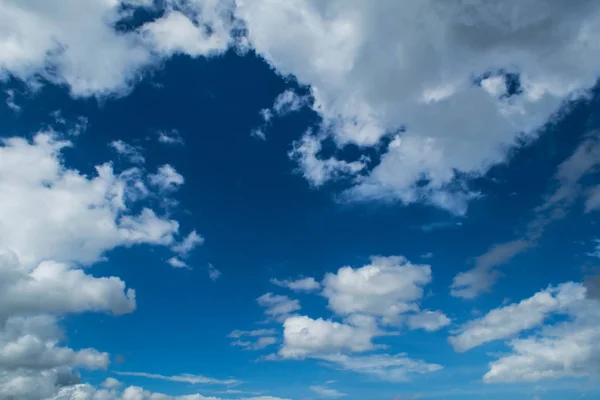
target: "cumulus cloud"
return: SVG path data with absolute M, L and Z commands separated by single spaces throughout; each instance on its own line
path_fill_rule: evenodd
M 330 273 L 326 274 L 323 280 L 323 294 L 328 300 L 329 308 L 339 315 L 349 315 L 355 313 L 372 315 L 382 317 L 386 322 L 396 323 L 400 321 L 400 315 L 410 311 L 418 311 L 417 301 L 421 299 L 423 295 L 424 287 L 431 282 L 431 269 L 429 265 L 414 265 L 403 256 L 393 256 L 391 257 L 372 257 L 370 264 L 360 268 L 344 267 L 339 269 L 336 274 Z
M 495 268 L 508 262 L 518 255 L 534 247 L 548 225 L 557 220 L 564 218 L 581 195 L 586 196 L 586 212 L 594 210 L 596 189 L 585 191 L 581 183 L 583 178 L 595 172 L 597 167 L 600 163 L 600 136 L 597 131 L 587 135 L 571 156 L 558 166 L 553 181 L 555 187 L 534 210 L 534 216 L 527 225 L 523 237 L 506 242 L 494 245 L 483 254 L 476 258 L 474 267 L 470 270 L 457 274 L 453 280 L 451 287 L 451 294 L 459 298 L 472 299 L 489 290 L 499 276 L 499 271 Z
M 362 352 L 377 348 L 372 342 L 373 337 L 378 333 L 374 322 L 366 325 L 357 326 L 321 319 L 315 319 L 305 316 L 294 316 L 286 319 L 283 325 L 284 331 L 283 335 L 284 343 L 278 354 L 284 358 L 303 358 L 311 356 L 341 352 L 341 351 Z
M 552 313 L 567 312 L 570 306 L 584 299 L 586 290 L 581 284 L 566 283 L 555 287 L 551 287 L 537 293 L 533 296 L 517 303 L 493 310 L 481 318 L 471 321 L 458 328 L 454 336 L 450 337 L 449 341 L 457 351 L 463 352 L 490 341 L 509 338 L 521 332 L 541 325 Z
M 411 315 L 407 319 L 407 325 L 412 329 L 422 329 L 426 331 L 431 332 L 436 331 L 450 324 L 451 320 L 443 313 L 439 311 L 432 311 L 427 310 Z
M 4 138 L 0 144 L 0 242 L 3 246 L 0 250 L 0 397 L 32 400 L 53 398 L 62 387 L 80 383 L 76 368 L 106 369 L 110 355 L 92 348 L 73 349 L 63 345 L 65 338 L 59 323 L 60 316 L 71 313 L 100 312 L 118 315 L 132 312 L 136 306 L 135 292 L 117 277 L 97 277 L 80 268 L 104 259 L 106 252 L 117 247 L 144 244 L 171 246 L 177 242 L 178 222 L 162 217 L 139 203 L 149 195 L 142 171 L 132 167 L 117 174 L 110 163 L 97 166 L 94 173 L 87 176 L 65 166 L 60 152 L 72 143 L 60 140 L 54 133 L 38 133 L 31 141 L 21 138 Z M 140 211 L 132 212 L 133 205 Z
M 204 396 L 200 394 L 194 394 L 173 396 L 149 391 L 137 386 L 129 386 L 122 391 L 100 389 L 88 384 L 78 384 L 61 389 L 58 393 L 48 400 L 78 400 L 82 399 L 115 400 L 232 400 L 219 397 L 209 396 Z M 250 397 L 238 398 L 238 400 L 291 400 L 277 397 L 267 396 L 258 396 L 256 397 Z
M 89 264 L 100 260 L 105 251 L 117 246 L 143 244 L 169 245 L 175 242 L 179 224 L 175 221 L 157 216 L 153 210 L 144 207 L 138 214 L 130 214 L 128 204 L 144 198 L 146 194 L 142 172 L 134 167 L 116 175 L 110 163 L 97 166 L 94 176 L 88 177 L 76 171 L 63 166 L 60 157 L 61 150 L 71 144 L 50 134 L 41 133 L 35 136 L 32 142 L 19 138 L 5 139 L 0 147 L 0 190 L 2 194 L 0 205 L 0 239 L 4 247 L 14 252 L 23 266 L 34 267 L 43 260 Z
M 101 96 L 127 93 L 141 78 L 145 70 L 160 64 L 163 59 L 177 53 L 183 53 L 195 57 L 217 54 L 226 50 L 232 40 L 230 33 L 233 23 L 226 13 L 232 6 L 232 2 L 190 2 L 186 10 L 186 15 L 169 7 L 159 19 L 147 22 L 137 29 L 117 31 L 114 26 L 123 21 L 130 24 L 131 7 L 149 7 L 154 5 L 148 1 L 119 0 L 83 2 L 75 0 L 61 0 L 50 7 L 42 3 L 7 0 L 0 4 L 1 24 L 4 28 L 0 35 L 0 80 L 11 75 L 24 81 L 34 87 L 39 85 L 40 78 L 54 83 L 67 85 L 74 96 Z
M 281 280 L 273 278 L 269 281 L 278 286 L 288 288 L 294 291 L 302 291 L 307 292 L 314 291 L 320 289 L 320 285 L 315 279 L 311 277 L 305 278 L 300 278 L 296 280 Z
M 425 201 L 462 213 L 472 195 L 456 174 L 482 175 L 493 165 L 505 160 L 508 149 L 515 146 L 519 137 L 534 138 L 536 130 L 551 118 L 565 100 L 578 96 L 597 82 L 600 59 L 589 47 L 596 48 L 598 10 L 593 1 L 579 1 L 576 7 L 551 0 L 489 2 L 482 0 L 471 2 L 438 0 L 398 2 L 393 0 L 376 2 L 299 0 L 291 3 L 266 0 L 246 0 L 237 4 L 236 15 L 246 23 L 250 45 L 281 73 L 294 75 L 300 82 L 311 86 L 315 100 L 313 107 L 323 118 L 321 131 L 333 138 L 340 148 L 349 143 L 365 147 L 380 145 L 382 137 L 402 131 L 392 142 L 376 167 L 360 178 L 349 193 L 352 198 L 397 199 L 405 203 Z M 509 94 L 507 73 L 518 76 L 519 90 Z M 299 162 L 307 178 L 312 179 L 314 164 Z M 321 175 L 319 183 L 335 178 L 335 174 Z M 324 159 L 331 165 L 336 160 Z

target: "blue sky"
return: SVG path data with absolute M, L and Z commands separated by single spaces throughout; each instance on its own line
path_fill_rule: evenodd
M 0 119 L 3 123 L 0 167 L 0 399 L 103 400 L 461 399 L 558 400 L 599 396 L 600 355 L 599 180 L 600 157 L 597 22 L 600 10 L 591 0 L 568 6 L 556 1 L 450 2 L 340 1 L 58 0 L 53 4 L 0 0 Z

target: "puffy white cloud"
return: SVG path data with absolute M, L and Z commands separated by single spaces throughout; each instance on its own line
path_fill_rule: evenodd
M 167 263 L 174 268 L 189 268 L 189 267 L 186 262 L 177 257 L 172 257 L 167 260 Z
M 330 273 L 326 274 L 323 280 L 323 294 L 328 300 L 330 309 L 340 315 L 347 315 L 355 313 L 360 313 L 383 317 L 386 322 L 398 323 L 400 319 L 400 315 L 409 311 L 418 311 L 418 306 L 416 302 L 422 298 L 424 286 L 431 282 L 431 269 L 429 265 L 414 265 L 402 256 L 393 256 L 391 257 L 371 257 L 371 264 L 360 268 L 342 267 L 334 274 Z
M 109 143 L 110 147 L 114 149 L 117 153 L 127 158 L 131 163 L 138 164 L 143 164 L 145 161 L 145 159 L 141 153 L 141 149 L 138 147 L 129 144 L 121 140 L 116 140 Z
M 272 293 L 266 293 L 256 299 L 259 305 L 265 308 L 265 314 L 270 318 L 276 319 L 281 321 L 284 320 L 293 313 L 301 308 L 298 300 L 289 298 L 289 297 L 282 295 L 275 295 Z
M 58 139 L 56 134 L 40 133 L 31 141 L 21 138 L 4 139 L 0 145 L 0 267 L 0 398 L 15 398 L 33 400 L 53 398 L 62 386 L 71 386 L 80 382 L 73 370 L 80 367 L 94 369 L 107 367 L 110 355 L 91 348 L 73 349 L 63 345 L 64 337 L 58 323 L 58 317 L 66 313 L 105 312 L 117 315 L 131 312 L 136 308 L 135 292 L 117 277 L 96 277 L 79 267 L 103 260 L 105 252 L 119 246 L 130 246 L 141 243 L 168 246 L 177 246 L 178 222 L 158 216 L 154 211 L 138 203 L 150 194 L 143 182 L 145 178 L 142 171 L 132 168 L 116 174 L 110 164 L 99 165 L 89 177 L 65 166 L 60 151 L 71 143 Z M 96 389 L 89 399 L 104 399 L 112 392 Z M 136 202 L 141 211 L 132 214 L 131 208 Z M 73 399 L 79 399 L 84 395 L 78 394 Z
M 160 189 L 166 191 L 176 190 L 179 186 L 183 185 L 184 181 L 183 176 L 176 171 L 171 165 L 167 164 L 159 167 L 157 173 L 149 175 L 149 180 L 152 185 L 156 186 Z
M 533 296 L 518 303 L 492 310 L 483 317 L 469 322 L 458 328 L 454 336 L 449 338 L 449 341 L 457 351 L 466 351 L 487 342 L 511 337 L 521 332 L 541 325 L 551 313 L 562 312 L 567 312 L 569 307 L 585 298 L 585 289 L 582 285 L 573 283 L 566 283 L 555 287 L 551 287 L 537 293 Z
M 412 329 L 423 329 L 429 332 L 436 331 L 450 324 L 451 320 L 443 313 L 439 311 L 430 311 L 426 310 L 421 312 L 411 315 L 407 318 L 407 325 Z
M 121 386 L 122 384 L 123 383 L 114 378 L 110 377 L 108 377 L 102 382 L 100 386 L 107 389 L 115 389 Z
M 323 132 L 328 132 L 341 147 L 348 143 L 369 146 L 377 145 L 383 136 L 405 129 L 383 156 L 381 163 L 366 176 L 360 178 L 351 194 L 353 198 L 373 198 L 398 199 L 406 203 L 425 200 L 459 213 L 464 211 L 470 194 L 467 188 L 455 185 L 457 178 L 455 171 L 473 176 L 484 174 L 490 166 L 505 160 L 507 151 L 524 132 L 533 138 L 536 129 L 547 122 L 564 101 L 595 85 L 600 67 L 596 41 L 600 12 L 593 1 L 583 0 L 574 5 L 549 0 L 488 2 L 484 0 L 464 1 L 427 0 L 395 1 L 298 0 L 286 2 L 270 0 L 245 0 L 238 2 L 236 15 L 247 24 L 249 41 L 256 51 L 282 74 L 293 74 L 301 84 L 310 84 L 316 101 L 313 107 L 323 118 Z M 337 175 L 325 174 L 314 180 L 314 161 L 300 164 L 309 180 L 320 183 Z M 509 96 L 505 73 L 517 74 L 521 89 Z M 479 85 L 473 77 L 485 77 Z
M 231 41 L 229 33 L 229 27 L 224 24 L 225 20 L 224 14 L 219 18 L 215 15 L 210 15 L 211 12 L 226 12 L 226 7 L 218 11 L 214 1 L 194 3 L 202 8 L 199 12 L 194 12 L 194 17 L 200 18 L 199 22 L 195 24 L 185 15 L 178 11 L 171 11 L 162 17 L 143 26 L 141 31 L 145 41 L 149 43 L 149 48 L 153 49 L 164 56 L 168 56 L 179 53 L 185 54 L 195 57 L 222 53 L 228 48 Z M 207 28 L 206 23 L 212 24 L 210 34 Z
M 283 347 L 279 350 L 279 355 L 284 358 L 302 358 L 345 351 L 354 352 L 362 352 L 377 348 L 372 342 L 373 337 L 377 334 L 377 329 L 374 323 L 358 326 L 321 319 L 315 319 L 305 316 L 294 316 L 286 319 L 283 325 L 284 331 L 283 335 L 284 341 Z
M 289 288 L 293 291 L 303 291 L 308 292 L 317 290 L 321 287 L 319 283 L 312 277 L 305 278 L 300 278 L 296 280 L 279 280 L 274 278 L 269 281 L 277 286 Z
M 196 394 L 173 396 L 160 393 L 151 392 L 137 386 L 130 386 L 126 388 L 121 392 L 117 391 L 110 391 L 103 389 L 98 389 L 91 385 L 87 384 L 81 384 L 63 388 L 54 396 L 48 400 L 229 400 L 224 398 L 211 396 L 204 396 L 200 394 Z M 267 396 L 257 396 L 259 397 L 239 398 L 237 400 L 290 400 L 277 397 Z
M 0 147 L 0 218 L 3 222 L 0 226 L 0 239 L 2 246 L 16 253 L 20 262 L 27 267 L 35 267 L 40 261 L 47 260 L 88 264 L 98 261 L 106 250 L 122 245 L 128 246 L 141 243 L 167 245 L 174 243 L 179 224 L 175 221 L 159 217 L 152 210 L 145 208 L 138 214 L 128 213 L 128 204 L 145 196 L 141 171 L 134 168 L 115 174 L 110 164 L 97 165 L 95 176 L 88 177 L 75 170 L 66 168 L 61 162 L 60 151 L 71 143 L 58 140 L 50 134 L 37 134 L 31 143 L 21 138 L 5 139 Z
M 3 324 L 3 331 L 0 331 L 0 370 L 6 370 L 11 371 L 19 369 L 44 370 L 66 366 L 72 367 L 81 366 L 93 369 L 104 368 L 108 365 L 108 354 L 99 352 L 93 349 L 86 349 L 75 351 L 69 348 L 57 346 L 57 342 L 62 339 L 62 333 L 58 327 L 56 319 L 52 317 L 43 315 L 28 317 L 10 317 Z
M 3 0 L 0 4 L 0 61 L 0 79 L 13 75 L 36 87 L 40 77 L 57 84 L 66 84 L 74 96 L 100 96 L 127 93 L 147 69 L 160 64 L 163 59 L 175 53 L 183 53 L 196 57 L 221 53 L 226 50 L 232 40 L 229 32 L 233 27 L 231 18 L 227 18 L 227 10 L 231 10 L 232 2 L 220 2 L 210 1 L 190 2 L 185 9 L 186 16 L 168 6 L 165 14 L 157 20 L 147 22 L 139 28 L 122 31 L 115 29 L 117 23 L 131 18 L 131 9 L 124 8 L 123 4 L 135 7 L 150 7 L 154 4 L 148 0 L 81 1 L 75 0 L 60 0 L 51 6 L 44 3 L 13 0 Z
M 511 349 L 509 354 L 501 355 L 499 359 L 489 363 L 490 370 L 484 375 L 484 381 L 488 383 L 528 381 L 536 381 L 569 377 L 584 377 L 597 376 L 600 370 L 600 317 L 598 300 L 586 300 L 577 301 L 569 310 L 569 319 L 565 322 L 544 327 L 537 335 L 512 340 L 508 343 Z
M 0 321 L 9 316 L 37 313 L 51 313 L 55 314 L 83 312 L 88 311 L 109 311 L 117 315 L 132 312 L 136 306 L 134 289 L 125 289 L 125 283 L 117 277 L 108 277 L 96 278 L 68 264 L 45 261 L 29 272 L 16 262 L 16 258 L 4 255 L 0 255 L 0 307 Z

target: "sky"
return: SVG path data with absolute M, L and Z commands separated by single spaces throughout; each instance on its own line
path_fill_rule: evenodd
M 600 397 L 600 85 L 600 6 L 595 1 L 529 0 L 378 0 L 0 0 L 0 400 L 359 400 L 474 399 L 557 400 Z

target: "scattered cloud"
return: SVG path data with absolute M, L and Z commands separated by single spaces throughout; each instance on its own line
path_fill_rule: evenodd
M 471 321 L 458 328 L 448 340 L 456 350 L 462 352 L 469 350 L 484 343 L 496 340 L 509 338 L 523 331 L 540 326 L 552 313 L 566 313 L 573 304 L 585 299 L 585 288 L 579 284 L 567 283 L 556 287 L 550 287 L 518 303 L 505 306 L 491 311 L 481 318 Z
M 184 183 L 184 179 L 182 175 L 177 172 L 170 164 L 166 164 L 160 167 L 159 166 L 157 173 L 149 175 L 149 180 L 151 185 L 155 186 L 164 191 L 171 191 L 175 190 Z
M 263 123 L 258 127 L 252 130 L 251 135 L 262 140 L 266 140 L 266 136 L 265 132 L 274 117 L 282 117 L 290 113 L 298 111 L 303 108 L 310 105 L 310 96 L 302 96 L 293 91 L 288 89 L 277 96 L 271 108 L 261 110 L 260 113 Z
M 204 238 L 198 234 L 194 229 L 180 242 L 172 246 L 170 249 L 181 256 L 186 256 L 193 250 L 198 246 L 204 244 Z
M 110 377 L 108 377 L 99 385 L 102 387 L 108 389 L 115 389 L 121 386 L 122 384 L 123 383 L 114 378 Z
M 15 91 L 11 89 L 7 89 L 9 90 L 5 90 L 6 96 L 7 94 L 6 100 L 6 104 L 9 109 L 16 113 L 20 112 L 21 108 L 17 103 L 16 105 L 15 95 Z
M 141 153 L 141 148 L 136 146 L 131 145 L 121 140 L 117 140 L 110 142 L 109 146 L 120 155 L 128 159 L 131 163 L 136 164 L 144 164 L 145 160 Z
M 285 320 L 285 319 L 296 311 L 300 310 L 300 304 L 298 300 L 289 298 L 289 297 L 282 295 L 275 295 L 269 292 L 261 296 L 256 299 L 259 305 L 265 308 L 265 313 L 267 317 L 281 321 Z
M 158 141 L 165 144 L 172 145 L 184 145 L 185 143 L 183 138 L 180 134 L 178 130 L 174 129 L 170 131 L 158 131 Z
M 211 264 L 209 262 L 208 269 L 208 273 L 209 277 L 212 281 L 216 281 L 221 275 L 222 274 L 221 271 L 216 268 Z
M 305 278 L 300 278 L 296 280 L 280 280 L 273 278 L 269 281 L 278 286 L 288 288 L 293 291 L 297 292 L 301 291 L 308 292 L 318 290 L 321 286 L 315 279 L 311 277 Z
M 167 263 L 174 268 L 189 268 L 189 267 L 186 262 L 177 257 L 172 257 L 167 260 Z

